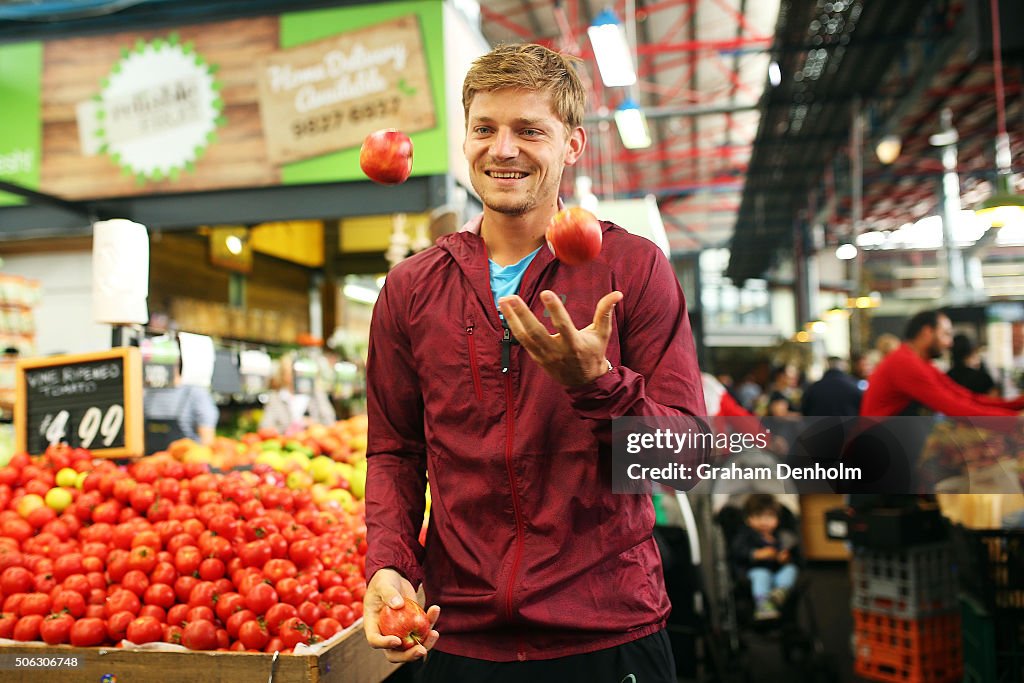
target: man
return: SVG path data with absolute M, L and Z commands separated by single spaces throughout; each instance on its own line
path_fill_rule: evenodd
M 855 416 L 859 414 L 862 394 L 854 379 L 846 373 L 844 362 L 840 357 L 828 357 L 828 368 L 820 380 L 810 386 L 804 394 L 802 401 L 802 412 L 804 416 Z
M 861 416 L 906 416 L 939 413 L 949 416 L 1016 416 L 1024 405 L 1024 399 L 1009 401 L 972 392 L 958 384 L 933 365 L 931 361 L 944 355 L 952 347 L 953 331 L 951 320 L 940 311 L 924 311 L 913 316 L 907 324 L 904 343 L 885 357 L 873 373 L 861 406 Z
M 398 265 L 390 274 L 373 313 L 368 361 L 367 588 L 364 613 L 367 641 L 397 663 L 427 656 L 423 672 L 426 681 L 675 681 L 671 654 L 664 628 L 669 610 L 653 528 L 655 511 L 648 496 L 612 494 L 610 478 L 611 418 L 626 415 L 704 415 L 701 383 L 683 296 L 670 264 L 652 243 L 604 222 L 602 252 L 590 263 L 572 267 L 559 263 L 545 247 L 545 230 L 558 208 L 558 190 L 564 168 L 578 162 L 587 142 L 582 120 L 586 95 L 571 59 L 536 45 L 504 45 L 475 61 L 466 77 L 462 96 L 468 128 L 464 149 L 484 213 L 457 233 Z M 421 646 L 402 652 L 398 638 L 379 634 L 379 612 L 412 596 L 421 580 L 436 628 Z M 418 543 L 428 470 L 432 507 L 425 548 Z
M 861 405 L 861 415 L 867 417 L 916 418 L 891 420 L 867 420 L 846 447 L 843 457 L 853 465 L 861 467 L 865 473 L 862 482 L 843 486 L 847 493 L 902 494 L 929 490 L 934 483 L 928 473 L 919 471 L 921 454 L 933 427 L 933 420 L 929 418 L 937 413 L 953 417 L 986 416 L 1016 417 L 1024 404 L 1024 399 L 1009 401 L 974 393 L 956 383 L 932 363 L 952 347 L 953 331 L 951 320 L 940 311 L 924 311 L 913 316 L 908 322 L 903 343 L 885 357 L 872 374 Z M 1000 426 L 1014 428 L 1015 421 Z
M 216 428 L 219 418 L 219 409 L 207 389 L 197 386 L 182 384 L 182 362 L 180 354 L 177 363 L 173 368 L 171 387 L 147 389 L 144 393 L 143 402 L 145 447 L 147 455 L 165 450 L 175 441 L 181 439 L 190 439 L 204 446 L 212 445 L 216 437 Z

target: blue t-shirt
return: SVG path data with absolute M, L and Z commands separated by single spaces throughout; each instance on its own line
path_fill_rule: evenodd
M 489 260 L 490 283 L 494 297 L 496 308 L 500 298 L 517 293 L 523 276 L 527 268 L 541 248 L 540 246 L 517 263 L 502 267 L 493 261 Z

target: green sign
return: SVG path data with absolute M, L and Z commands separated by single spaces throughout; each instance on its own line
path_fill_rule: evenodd
M 39 42 L 0 45 L 0 180 L 37 190 L 40 182 L 41 142 L 41 85 L 43 61 L 43 44 Z M 0 191 L 0 207 L 25 203 L 21 197 Z

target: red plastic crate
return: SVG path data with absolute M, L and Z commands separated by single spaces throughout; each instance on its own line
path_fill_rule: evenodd
M 963 671 L 962 642 L 960 627 L 960 614 L 948 613 L 913 619 L 905 619 L 853 609 L 856 644 L 855 672 L 860 676 L 889 683 L 953 683 L 962 679 Z

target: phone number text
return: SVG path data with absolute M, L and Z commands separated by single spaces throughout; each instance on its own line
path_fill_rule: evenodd
M 401 97 L 392 97 L 375 100 L 354 105 L 346 109 L 336 109 L 317 115 L 297 120 L 292 123 L 292 133 L 295 138 L 299 139 L 322 135 L 336 130 L 346 123 L 356 124 L 396 115 L 400 109 Z

